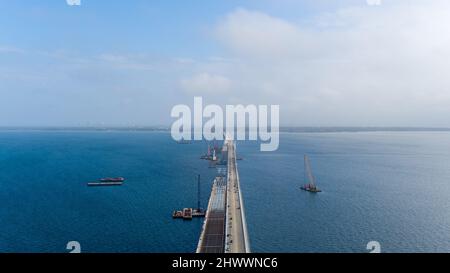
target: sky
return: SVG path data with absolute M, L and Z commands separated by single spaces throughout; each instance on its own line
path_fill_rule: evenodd
M 393 126 L 450 127 L 450 1 L 444 0 L 277 0 L 219 1 L 197 0 L 188 1 L 160 0 L 81 0 L 81 6 L 68 6 L 65 0 L 0 0 L 0 126 L 168 126 L 174 121 L 170 115 L 172 107 L 178 104 L 193 105 L 193 96 L 202 96 L 207 104 L 280 105 L 280 124 L 284 126 Z

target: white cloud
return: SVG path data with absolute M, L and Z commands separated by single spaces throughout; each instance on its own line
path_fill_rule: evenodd
M 218 39 L 229 51 L 227 58 L 238 58 L 241 62 L 230 64 L 225 72 L 236 84 L 233 90 L 244 103 L 273 102 L 281 105 L 282 123 L 306 125 L 404 125 L 427 126 L 450 126 L 450 79 L 445 72 L 450 71 L 450 1 L 400 1 L 392 4 L 384 3 L 380 6 L 364 6 L 343 8 L 332 12 L 323 13 L 306 22 L 292 22 L 260 12 L 238 9 L 224 17 L 217 26 L 216 33 Z
M 146 56 L 142 56 L 138 55 L 137 56 L 129 55 L 124 55 L 104 53 L 98 56 L 98 60 L 105 62 L 113 68 L 123 70 L 133 70 L 146 71 L 150 71 L 155 69 L 153 62 L 148 60 Z
M 97 59 L 108 62 L 112 62 L 116 63 L 119 62 L 121 63 L 130 61 L 129 60 L 129 58 L 125 56 L 121 55 L 105 53 L 104 54 L 100 54 Z
M 247 55 L 256 55 L 263 56 L 267 54 L 273 57 L 279 53 L 293 52 L 293 45 L 296 45 L 300 37 L 298 29 L 293 25 L 281 19 L 275 18 L 260 12 L 253 12 L 242 9 L 238 9 L 226 17 L 217 28 L 217 37 L 226 45 L 237 53 Z
M 182 88 L 186 91 L 191 94 L 209 94 L 224 93 L 230 90 L 231 86 L 231 81 L 226 77 L 219 75 L 214 75 L 207 73 L 200 73 L 188 78 L 183 78 L 180 83 Z
M 35 105 L 33 113 L 42 113 L 40 105 L 48 105 L 43 95 L 42 100 L 29 100 L 27 94 L 36 90 L 47 93 L 56 108 L 71 108 L 74 121 L 80 112 L 87 118 L 98 116 L 105 119 L 126 121 L 132 119 L 153 123 L 159 122 L 174 104 L 191 102 L 192 95 L 204 95 L 210 103 L 281 104 L 281 124 L 310 125 L 363 125 L 450 126 L 450 27 L 450 0 L 421 1 L 417 0 L 382 1 L 381 6 L 368 6 L 364 0 L 333 1 L 317 0 L 301 1 L 274 1 L 270 8 L 259 6 L 274 13 L 242 9 L 237 9 L 223 16 L 212 29 L 219 45 L 195 48 L 191 55 L 178 50 L 175 56 L 159 56 L 157 52 L 117 52 L 113 49 L 105 48 L 105 54 L 95 56 L 62 50 L 51 52 L 0 46 L 0 55 L 9 57 L 0 65 L 1 91 L 17 101 L 2 101 L 3 116 L 11 116 L 6 113 L 18 113 L 16 105 Z M 125 95 L 133 99 L 131 105 L 113 116 L 110 110 L 121 103 Z M 307 7 L 297 19 L 295 7 L 288 12 L 282 10 L 294 6 L 298 8 Z M 205 52 L 199 52 L 204 48 L 213 56 L 207 57 Z M 273 14 L 288 14 L 282 18 Z M 165 121 L 171 122 L 168 114 Z M 188 56 L 177 56 L 182 52 Z M 53 113 L 53 117 L 64 117 Z M 328 12 L 317 13 L 320 9 Z M 3 111 L 9 107 L 10 112 Z
M 6 53 L 21 54 L 25 53 L 25 51 L 21 49 L 16 47 L 6 46 L 1 46 L 0 44 L 0 53 Z

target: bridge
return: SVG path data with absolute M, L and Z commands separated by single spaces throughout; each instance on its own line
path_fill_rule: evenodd
M 217 177 L 214 181 L 212 190 L 205 219 L 197 248 L 197 253 L 250 253 L 250 246 L 244 209 L 236 160 L 236 144 L 228 137 L 224 143 L 222 153 L 227 159 L 227 173 L 226 177 Z

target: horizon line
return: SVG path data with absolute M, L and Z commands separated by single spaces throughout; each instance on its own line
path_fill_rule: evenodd
M 300 132 L 365 132 L 388 131 L 408 132 L 419 131 L 434 131 L 439 132 L 450 131 L 450 127 L 434 127 L 412 126 L 280 126 L 278 130 L 280 132 L 293 132 L 291 133 Z M 142 126 L 102 126 L 95 125 L 91 126 L 0 126 L 0 131 L 17 131 L 21 130 L 38 131 L 112 131 L 171 131 L 171 126 L 156 125 Z M 246 130 L 249 130 L 249 127 L 245 127 Z

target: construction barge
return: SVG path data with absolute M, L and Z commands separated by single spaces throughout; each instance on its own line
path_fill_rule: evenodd
M 193 217 L 205 217 L 206 213 L 206 211 L 201 208 L 201 204 L 200 185 L 200 175 L 198 175 L 197 186 L 198 186 L 197 191 L 197 207 L 196 209 L 190 208 L 185 208 L 182 210 L 177 210 L 173 211 L 172 216 L 173 219 L 175 219 L 192 220 Z
M 306 155 L 305 154 L 304 158 L 305 178 L 306 184 L 300 187 L 301 190 L 307 191 L 313 193 L 318 193 L 322 192 L 316 185 L 315 177 L 314 177 L 312 173 L 310 161 L 308 156 Z
M 179 211 L 174 211 L 172 215 L 172 216 L 174 219 L 181 218 L 184 220 L 192 220 L 193 217 L 204 217 L 206 214 L 207 213 L 203 210 L 188 208 L 184 208 L 183 210 Z
M 118 178 L 102 178 L 97 181 L 87 183 L 87 186 L 91 187 L 102 186 L 120 186 L 124 183 L 125 179 L 126 178 L 120 177 L 116 177 Z

